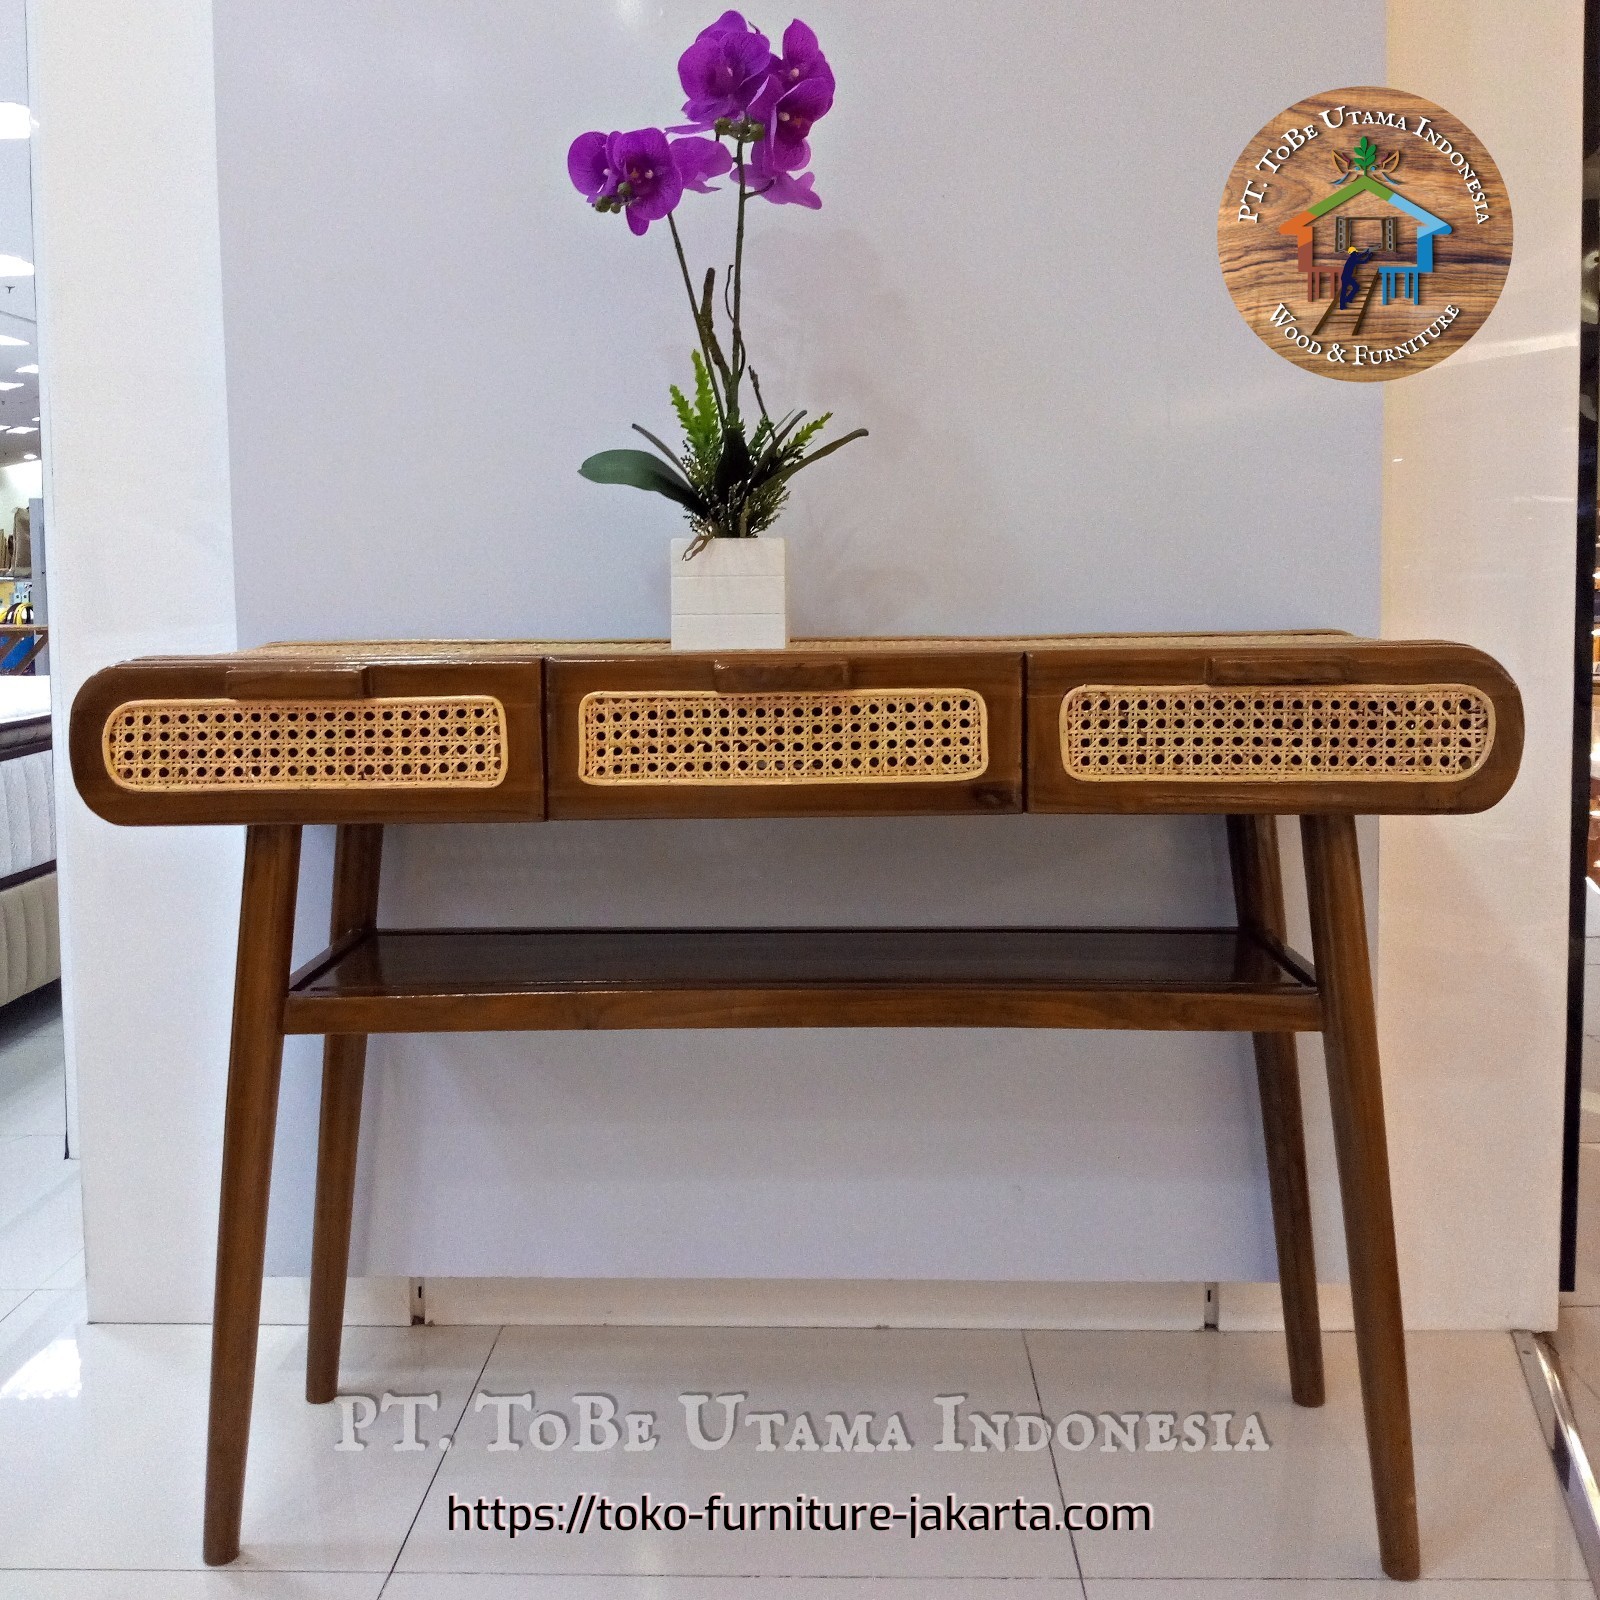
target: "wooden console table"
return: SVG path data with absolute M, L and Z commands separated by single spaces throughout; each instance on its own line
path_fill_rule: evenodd
M 204 1542 L 208 1564 L 237 1556 L 259 1317 L 264 1240 L 283 1035 L 325 1034 L 306 1397 L 330 1402 L 337 1384 L 366 1038 L 371 1033 L 578 1028 L 945 1026 L 1229 1030 L 1254 1034 L 1293 1399 L 1322 1404 L 1323 1370 L 1294 1033 L 1320 1030 L 1325 1042 L 1382 1566 L 1397 1579 L 1418 1576 L 1419 1557 L 1407 1381 L 1371 981 L 1353 816 L 1364 813 L 1477 811 L 1493 805 L 1513 782 L 1523 741 L 1519 694 L 1496 662 L 1462 645 L 1363 640 L 1339 633 L 801 641 L 783 653 L 674 654 L 658 643 L 351 643 L 275 646 L 225 657 L 144 659 L 103 670 L 84 686 L 73 707 L 70 756 L 78 789 L 98 815 L 121 825 L 246 824 L 247 836 L 221 1183 Z M 382 832 L 385 823 L 1025 812 L 1211 813 L 1226 816 L 1238 918 L 1229 929 L 384 930 L 376 926 Z M 301 828 L 338 825 L 329 947 L 298 972 L 289 971 Z M 1288 949 L 1273 813 L 1301 817 L 1315 964 Z

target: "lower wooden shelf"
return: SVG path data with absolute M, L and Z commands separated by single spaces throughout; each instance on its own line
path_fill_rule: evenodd
M 285 1004 L 284 1029 L 291 1033 L 372 1033 L 573 1029 L 933 1026 L 1091 1028 L 1272 1032 L 1315 1031 L 1321 1027 L 1321 1002 L 1309 964 L 1242 929 L 820 929 L 376 930 L 337 943 L 293 976 Z

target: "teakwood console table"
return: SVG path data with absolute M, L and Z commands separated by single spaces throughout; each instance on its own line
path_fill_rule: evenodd
M 681 654 L 647 643 L 360 643 L 275 646 L 225 657 L 144 659 L 102 670 L 78 694 L 70 725 L 72 770 L 85 801 L 111 823 L 248 827 L 222 1161 L 204 1540 L 208 1564 L 238 1555 L 282 1041 L 286 1033 L 325 1034 L 307 1373 L 308 1401 L 336 1395 L 366 1039 L 371 1033 L 598 1028 L 941 1026 L 1227 1030 L 1254 1034 L 1293 1399 L 1313 1407 L 1325 1396 L 1295 1033 L 1324 1034 L 1382 1567 L 1395 1578 L 1416 1578 L 1420 1566 L 1405 1355 L 1373 1004 L 1354 818 L 1364 813 L 1481 811 L 1512 784 L 1523 743 L 1519 694 L 1495 661 L 1459 644 L 1374 641 L 1334 633 L 802 641 L 783 653 Z M 1025 812 L 1213 813 L 1227 817 L 1238 925 L 1224 929 L 385 930 L 375 926 L 385 823 Z M 302 826 L 338 825 L 329 948 L 296 973 L 289 969 Z M 1288 949 L 1274 813 L 1301 817 L 1315 965 Z

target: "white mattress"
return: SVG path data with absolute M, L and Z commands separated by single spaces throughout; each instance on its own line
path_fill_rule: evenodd
M 53 798 L 53 752 L 46 750 L 0 761 L 0 879 L 53 860 L 56 853 Z
M 0 892 L 0 1005 L 14 999 L 60 977 L 60 963 L 56 873 L 52 871 Z
M 53 785 L 53 753 L 48 748 L 8 757 L 6 748 L 34 744 L 49 732 L 49 678 L 0 675 L 0 879 L 54 862 L 56 848 Z M 53 870 L 0 891 L 0 1005 L 60 976 L 56 875 Z
M 48 676 L 0 675 L 0 724 L 25 720 L 48 715 L 50 710 L 50 680 Z

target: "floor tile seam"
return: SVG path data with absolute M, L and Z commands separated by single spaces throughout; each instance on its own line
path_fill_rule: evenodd
M 3 1324 L 18 1312 L 22 1310 L 35 1295 L 52 1291 L 46 1291 L 41 1288 L 36 1288 L 32 1290 L 18 1290 L 10 1291 L 0 1288 L 0 1294 L 11 1292 L 19 1293 L 21 1297 L 11 1309 L 0 1316 L 0 1328 L 3 1328 Z
M 30 1295 L 40 1293 L 69 1293 L 83 1287 L 82 1283 L 65 1289 L 47 1289 L 46 1285 L 49 1279 L 61 1271 L 83 1251 L 81 1243 L 64 1257 L 57 1259 L 56 1263 L 47 1270 L 38 1282 L 30 1286 L 25 1286 L 20 1284 L 10 1285 L 0 1282 L 0 1292 L 24 1292 Z
M 448 1456 L 449 1451 L 441 1451 L 425 1486 L 379 1590 L 377 1600 L 381 1599 L 397 1569 L 427 1501 Z M 458 1433 L 465 1422 L 475 1394 L 480 1388 L 492 1358 L 507 1328 L 503 1323 L 496 1328 L 477 1375 L 464 1397 L 456 1422 L 451 1429 L 452 1438 Z
M 59 1187 L 39 1196 L 20 1211 L 8 1217 L 0 1218 L 0 1246 L 14 1230 L 20 1233 L 24 1228 L 40 1225 L 43 1218 L 49 1216 L 51 1208 L 61 1204 L 66 1190 Z M 75 1245 L 74 1253 L 81 1247 Z
M 356 1577 L 382 1575 L 387 1570 L 383 1567 L 330 1568 L 326 1567 L 240 1567 L 235 1565 L 222 1569 L 202 1565 L 190 1566 L 38 1566 L 10 1566 L 0 1559 L 0 1572 L 11 1574 L 31 1574 L 98 1573 L 149 1575 L 206 1574 L 221 1571 L 233 1576 L 270 1578 L 281 1576 Z M 459 1574 L 472 1577 L 479 1574 Z
M 81 1244 L 69 1259 L 50 1274 L 37 1286 L 38 1290 L 53 1292 L 78 1288 L 84 1286 L 85 1278 L 81 1272 L 76 1282 L 69 1285 L 58 1285 L 53 1287 L 49 1281 L 84 1256 L 84 1250 Z
M 76 1171 L 52 1177 L 45 1188 L 36 1193 L 17 1210 L 0 1216 L 0 1234 L 35 1215 L 43 1205 L 56 1201 L 80 1182 Z
M 845 1583 L 888 1583 L 924 1585 L 942 1583 L 1006 1583 L 1057 1584 L 1074 1581 L 1067 1577 L 1010 1572 L 921 1574 L 871 1572 L 755 1571 L 696 1570 L 646 1571 L 636 1567 L 623 1570 L 584 1570 L 566 1569 L 511 1571 L 501 1568 L 411 1569 L 397 1576 L 403 1579 L 462 1577 L 520 1579 L 647 1579 L 654 1581 L 792 1582 L 799 1581 L 820 1584 Z M 1242 1581 L 1338 1581 L 1371 1582 L 1367 1580 L 1275 1579 L 1263 1580 L 1193 1579 L 1097 1579 L 1101 1582 Z
M 1569 1384 L 1575 1383 L 1586 1392 L 1597 1408 L 1600 1408 L 1600 1387 L 1586 1376 L 1583 1372 L 1552 1340 L 1551 1346 L 1557 1359 L 1558 1371 L 1563 1381 Z M 1585 1441 L 1586 1446 L 1591 1442 L 1600 1447 L 1600 1438 L 1593 1441 Z M 1581 1425 L 1578 1433 L 1582 1437 Z
M 38 1202 L 8 1219 L 0 1220 L 0 1247 L 4 1246 L 8 1236 L 15 1231 L 19 1236 L 25 1228 L 45 1226 L 52 1207 L 60 1205 L 64 1197 L 61 1190 L 40 1197 Z M 81 1243 L 74 1245 L 72 1253 L 82 1248 Z
M 1038 1415 L 1044 1416 L 1045 1409 L 1033 1354 L 1028 1336 L 1028 1329 L 1019 1330 L 1033 1388 Z M 1060 1465 L 1053 1438 L 1049 1446 L 1049 1457 L 1063 1516 L 1065 1519 L 1067 1502 L 1064 1485 L 1061 1478 Z M 1081 1557 L 1077 1546 L 1075 1533 L 1067 1529 L 1082 1596 L 1087 1600 L 1087 1591 Z

